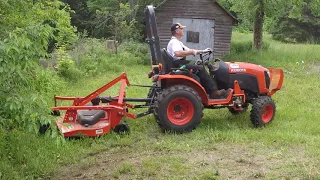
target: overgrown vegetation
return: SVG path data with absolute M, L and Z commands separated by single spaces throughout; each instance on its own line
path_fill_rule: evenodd
M 144 44 L 133 42 L 126 42 L 121 44 L 118 49 L 120 51 L 116 54 L 106 49 L 105 47 L 104 40 L 95 39 L 89 38 L 83 38 L 78 41 L 73 47 L 73 49 L 68 51 L 63 48 L 59 48 L 56 53 L 55 58 L 56 56 L 58 74 L 67 79 L 72 81 L 76 81 L 85 77 L 94 77 L 103 75 L 107 72 L 119 72 L 124 66 L 141 65 L 145 65 L 149 64 L 150 58 L 148 52 L 147 46 Z

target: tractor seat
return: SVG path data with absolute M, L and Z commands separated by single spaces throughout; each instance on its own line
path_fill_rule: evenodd
M 165 48 L 164 47 L 161 51 L 162 57 L 162 73 L 167 74 L 168 74 L 185 75 L 190 77 L 194 79 L 198 82 L 200 83 L 200 78 L 196 75 L 192 73 L 190 73 L 190 71 L 186 69 L 182 69 L 179 71 L 175 71 L 173 70 L 178 70 L 181 65 L 189 64 L 190 62 L 191 61 L 177 59 L 173 57 L 169 54 Z
M 77 113 L 78 120 L 81 125 L 86 125 L 84 126 L 92 125 L 96 124 L 100 119 L 105 117 L 105 111 L 101 110 L 79 110 Z
M 161 51 L 162 59 L 162 73 L 168 74 L 174 72 L 171 70 L 178 70 L 178 68 L 182 65 L 189 64 L 190 62 L 191 61 L 177 59 L 173 57 L 169 54 L 165 48 L 164 47 Z M 183 71 L 186 75 L 190 74 L 189 71 Z

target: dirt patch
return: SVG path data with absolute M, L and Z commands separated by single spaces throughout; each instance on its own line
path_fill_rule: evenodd
M 134 150 L 127 148 L 122 149 L 118 148 L 113 149 L 90 156 L 82 160 L 76 165 L 65 166 L 55 173 L 50 179 L 68 180 L 71 179 L 158 179 L 162 177 L 164 179 L 175 177 L 186 179 L 192 179 L 204 174 L 207 174 L 206 178 L 213 176 L 223 179 L 236 179 L 279 178 L 290 178 L 294 177 L 303 178 L 311 178 L 320 175 L 320 172 L 316 170 L 320 162 L 316 162 L 305 155 L 305 149 L 302 147 L 274 147 L 270 148 L 260 144 L 232 144 L 220 143 L 213 146 L 213 148 L 180 152 L 176 151 L 170 151 Z M 174 169 L 176 165 L 187 168 L 187 171 L 179 171 L 179 168 Z M 125 166 L 121 167 L 124 162 L 129 163 L 129 168 Z M 171 158 L 182 160 L 178 164 Z M 143 164 L 146 160 L 152 162 L 151 164 Z M 154 172 L 152 169 L 153 164 L 158 165 L 154 167 Z M 166 161 L 160 160 L 167 157 Z M 151 168 L 151 172 L 145 172 Z

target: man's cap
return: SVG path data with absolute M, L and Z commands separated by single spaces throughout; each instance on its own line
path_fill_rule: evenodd
M 184 26 L 177 22 L 178 23 L 173 24 L 171 27 L 171 31 L 174 31 L 180 28 L 181 29 L 185 28 L 187 26 Z

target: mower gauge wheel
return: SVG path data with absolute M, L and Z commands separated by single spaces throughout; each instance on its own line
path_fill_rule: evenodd
M 51 112 L 51 115 L 54 116 L 60 116 L 60 111 L 59 110 L 55 110 Z
M 126 122 L 122 122 L 117 125 L 116 126 L 114 129 L 114 132 L 118 133 L 116 134 L 121 134 L 130 133 L 130 129 Z

